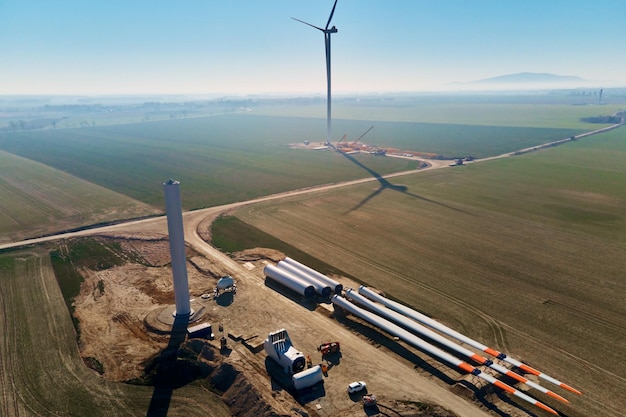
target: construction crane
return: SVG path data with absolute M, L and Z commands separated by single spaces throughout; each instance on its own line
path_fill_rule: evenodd
M 337 142 L 336 148 L 340 148 L 340 146 L 341 142 L 345 141 L 346 137 L 347 139 L 347 134 L 344 134 L 342 138 Z
M 373 126 L 370 127 L 370 128 L 365 131 L 362 135 L 350 144 L 348 146 L 354 149 L 358 149 L 356 147 L 359 141 L 368 133 L 375 127 Z

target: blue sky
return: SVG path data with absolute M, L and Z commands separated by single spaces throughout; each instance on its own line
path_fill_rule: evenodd
M 204 94 L 325 93 L 324 34 L 289 18 L 293 16 L 319 26 L 325 25 L 334 0 L 122 0 L 0 0 L 0 94 Z M 544 72 L 582 77 L 603 86 L 626 86 L 626 54 L 622 51 L 626 36 L 626 0 L 339 0 L 332 23 L 339 29 L 332 37 L 333 92 L 434 91 L 454 82 L 464 82 L 517 72 Z

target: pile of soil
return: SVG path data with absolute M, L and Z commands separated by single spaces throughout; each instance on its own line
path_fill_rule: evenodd
M 269 260 L 273 262 L 277 262 L 285 258 L 285 254 L 282 252 L 277 250 L 266 248 L 253 248 L 231 254 L 233 259 L 239 262 L 254 262 L 258 261 Z

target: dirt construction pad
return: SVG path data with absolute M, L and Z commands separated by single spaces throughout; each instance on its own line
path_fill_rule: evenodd
M 283 258 L 284 254 L 268 249 L 259 249 L 229 257 L 202 241 L 188 250 L 188 271 L 194 323 L 211 323 L 215 340 L 202 340 L 218 353 L 222 336 L 226 338 L 227 348 L 221 352 L 222 360 L 244 375 L 247 381 L 246 389 L 252 389 L 269 410 L 264 415 L 354 416 L 375 415 L 420 416 L 488 416 L 490 409 L 506 415 L 523 416 L 528 414 L 502 393 L 494 393 L 470 375 L 462 375 L 446 365 L 351 316 L 336 314 L 328 300 L 304 300 L 301 296 L 266 279 L 262 267 Z M 149 230 L 117 232 L 104 238 L 126 241 L 137 252 L 152 260 L 153 266 L 130 263 L 99 272 L 85 271 L 86 278 L 76 302 L 76 312 L 81 324 L 81 356 L 95 358 L 103 365 L 105 378 L 120 382 L 141 378 L 151 360 L 164 350 L 170 340 L 171 318 L 174 308 L 171 269 L 163 264 L 169 256 L 162 224 L 154 222 Z M 291 379 L 263 352 L 262 343 L 269 333 L 283 328 L 287 329 L 295 347 L 312 358 L 313 364 L 325 364 L 329 367 L 321 384 L 295 396 L 289 385 Z M 368 392 L 378 396 L 378 408 L 363 408 L 361 395 L 347 395 L 346 386 L 354 380 L 365 380 L 368 385 Z M 216 297 L 213 291 L 218 278 L 223 275 L 232 275 L 237 285 L 237 292 L 225 292 Z M 320 343 L 340 341 L 341 353 L 324 361 L 317 349 Z M 357 285 L 343 277 L 335 277 L 347 288 Z M 233 411 L 233 415 L 248 415 L 240 403 Z

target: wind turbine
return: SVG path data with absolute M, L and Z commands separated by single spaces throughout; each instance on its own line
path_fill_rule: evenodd
M 335 1 L 326 25 L 324 29 L 298 19 L 292 17 L 292 19 L 305 24 L 321 31 L 324 33 L 325 43 L 326 64 L 327 80 L 327 131 L 326 146 L 331 145 L 331 34 L 338 31 L 335 26 L 328 28 L 332 19 L 337 2 L 337 0 Z

